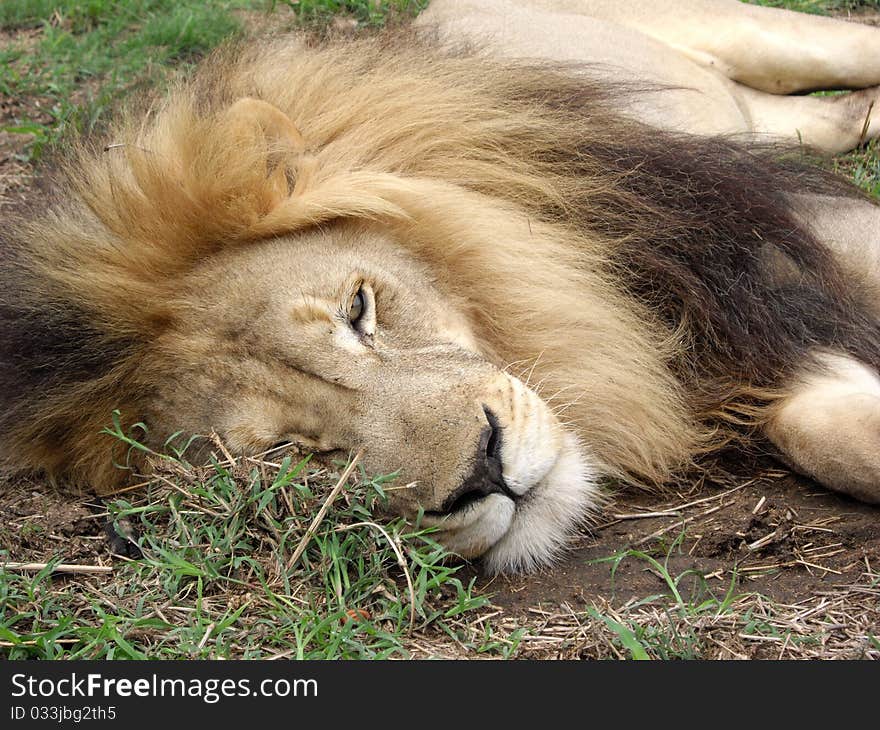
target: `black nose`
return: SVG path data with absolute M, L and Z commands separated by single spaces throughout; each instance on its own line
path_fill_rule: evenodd
M 481 432 L 472 470 L 462 484 L 445 502 L 442 509 L 448 513 L 455 512 L 475 501 L 494 493 L 502 493 L 516 499 L 504 481 L 501 456 L 502 430 L 494 413 L 488 407 L 482 406 L 488 424 Z

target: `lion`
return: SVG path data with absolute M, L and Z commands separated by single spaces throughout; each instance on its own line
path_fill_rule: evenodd
M 727 2 L 676 0 L 661 15 L 650 2 L 629 4 L 626 17 L 599 0 L 546 0 L 529 3 L 434 1 L 415 29 L 319 41 L 294 35 L 224 48 L 145 112 L 132 107 L 100 138 L 76 143 L 49 201 L 36 203 L 0 232 L 0 450 L 5 468 L 42 473 L 64 487 L 111 492 L 129 473 L 115 467 L 121 447 L 102 433 L 113 412 L 156 451 L 175 433 L 216 434 L 233 454 L 254 454 L 285 442 L 322 454 L 364 449 L 363 465 L 372 472 L 401 471 L 388 507 L 434 528 L 448 549 L 493 571 L 525 571 L 552 562 L 607 498 L 607 485 L 661 486 L 722 445 L 768 439 L 790 466 L 832 489 L 880 504 L 880 208 L 850 184 L 810 162 L 789 126 L 795 120 L 811 148 L 833 152 L 879 134 L 867 93 L 836 101 L 772 93 L 880 84 L 880 30 Z M 726 13 L 727 34 L 708 31 L 706 12 Z M 804 67 L 792 60 L 809 51 L 823 58 Z M 212 443 L 204 440 L 188 458 L 208 457 Z M 763 32 L 742 50 L 756 22 Z

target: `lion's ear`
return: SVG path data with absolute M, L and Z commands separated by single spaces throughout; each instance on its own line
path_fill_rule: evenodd
M 291 159 L 301 156 L 305 149 L 305 142 L 301 133 L 289 117 L 280 109 L 269 102 L 249 97 L 244 97 L 235 102 L 225 113 L 232 143 L 248 146 L 261 143 L 266 146 L 266 178 L 268 189 L 267 211 L 273 209 L 291 194 L 288 181 L 288 166 Z

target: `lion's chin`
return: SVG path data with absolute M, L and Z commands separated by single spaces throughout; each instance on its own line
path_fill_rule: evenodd
M 573 533 L 601 506 L 602 498 L 598 485 L 598 473 L 573 435 L 566 435 L 564 444 L 552 469 L 517 501 L 501 494 L 492 494 L 439 521 L 437 538 L 447 549 L 466 558 L 481 558 L 487 572 L 496 573 L 528 572 L 553 562 L 563 553 Z

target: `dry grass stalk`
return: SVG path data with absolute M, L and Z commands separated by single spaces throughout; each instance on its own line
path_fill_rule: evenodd
M 360 449 L 343 472 L 333 489 L 328 496 L 304 535 L 286 566 L 289 572 L 300 558 L 326 515 L 327 512 L 343 488 L 348 478 L 364 454 L 364 449 Z
M 52 572 L 76 574 L 101 574 L 112 573 L 113 569 L 111 566 L 85 565 L 69 564 L 60 563 L 52 566 Z M 31 563 L 8 562 L 0 564 L 0 568 L 11 571 L 20 572 L 39 572 L 49 567 L 50 563 L 41 563 L 37 562 Z

